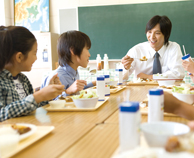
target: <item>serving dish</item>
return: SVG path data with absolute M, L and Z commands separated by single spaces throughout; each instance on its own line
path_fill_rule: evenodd
M 75 102 L 71 102 L 67 103 L 66 101 L 66 106 L 63 108 L 58 109 L 54 109 L 49 106 L 45 108 L 47 111 L 59 111 L 63 112 L 68 111 L 95 111 L 96 110 L 104 104 L 109 98 L 110 97 L 105 97 L 105 100 L 103 101 L 98 101 L 95 107 L 93 108 L 77 108 L 74 103 Z

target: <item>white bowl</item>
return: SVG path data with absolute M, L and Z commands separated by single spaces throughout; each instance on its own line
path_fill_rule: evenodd
M 178 99 L 189 104 L 193 104 L 194 102 L 194 94 L 184 94 L 180 93 L 172 92 L 173 96 L 174 96 Z
M 73 99 L 73 101 L 76 107 L 79 108 L 95 108 L 96 105 L 98 101 L 98 97 L 93 97 L 95 98 L 87 98 Z
M 115 86 L 117 86 L 118 81 L 110 81 L 110 85 Z
M 169 80 L 165 79 L 167 80 L 157 80 L 157 81 L 160 87 L 161 86 L 167 86 L 174 85 L 175 81 L 176 80 Z
M 182 135 L 187 134 L 190 130 L 190 128 L 186 125 L 179 123 L 175 122 L 162 121 L 158 122 L 144 123 L 140 125 L 140 128 L 143 133 L 146 140 L 146 141 L 150 147 L 165 147 L 166 144 L 169 137 L 174 136 Z
M 64 100 L 52 100 L 54 101 L 49 101 L 49 103 L 52 109 L 53 108 L 57 109 L 64 108 L 65 107 L 66 101 Z

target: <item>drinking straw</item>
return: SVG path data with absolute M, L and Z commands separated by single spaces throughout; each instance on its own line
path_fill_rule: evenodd
M 183 48 L 185 56 L 186 56 L 186 53 L 184 45 L 183 44 Z

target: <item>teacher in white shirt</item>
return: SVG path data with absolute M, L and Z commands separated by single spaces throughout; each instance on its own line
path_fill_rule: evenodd
M 182 53 L 179 45 L 178 43 L 169 41 L 172 26 L 171 22 L 167 16 L 162 16 L 156 15 L 149 20 L 146 26 L 146 31 L 145 29 L 147 39 L 148 41 L 136 45 L 129 50 L 126 56 L 123 57 L 121 61 L 124 67 L 124 80 L 127 80 L 130 74 L 131 75 L 135 70 L 135 77 L 138 78 L 146 78 L 151 79 L 153 78 L 153 74 L 159 73 L 161 73 L 169 77 L 167 78 L 173 78 L 182 79 L 184 76 L 184 70 L 181 64 L 182 64 L 181 57 L 182 57 Z M 145 61 L 140 61 L 139 59 L 143 57 L 144 56 L 149 60 Z

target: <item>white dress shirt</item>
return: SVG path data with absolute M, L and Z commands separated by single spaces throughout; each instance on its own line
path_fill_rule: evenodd
M 125 67 L 124 70 L 124 75 L 123 79 L 126 80 L 128 79 L 129 75 L 131 75 L 134 71 L 134 77 L 137 78 L 137 75 L 140 73 L 144 73 L 148 75 L 153 75 L 153 66 L 154 56 L 156 52 L 150 45 L 149 42 L 144 42 L 139 44 L 138 44 L 133 47 L 128 51 L 127 55 L 134 59 L 129 70 L 125 70 Z M 182 60 L 182 53 L 179 45 L 178 43 L 169 41 L 169 45 L 168 46 L 164 45 L 163 46 L 159 51 L 157 51 L 160 55 L 159 59 L 161 64 L 162 72 L 162 74 L 167 75 L 169 79 L 170 78 L 173 78 L 180 79 L 184 78 L 184 68 L 182 67 L 182 63 L 181 58 Z M 139 59 L 143 57 L 144 55 L 149 60 L 145 61 L 140 61 Z

